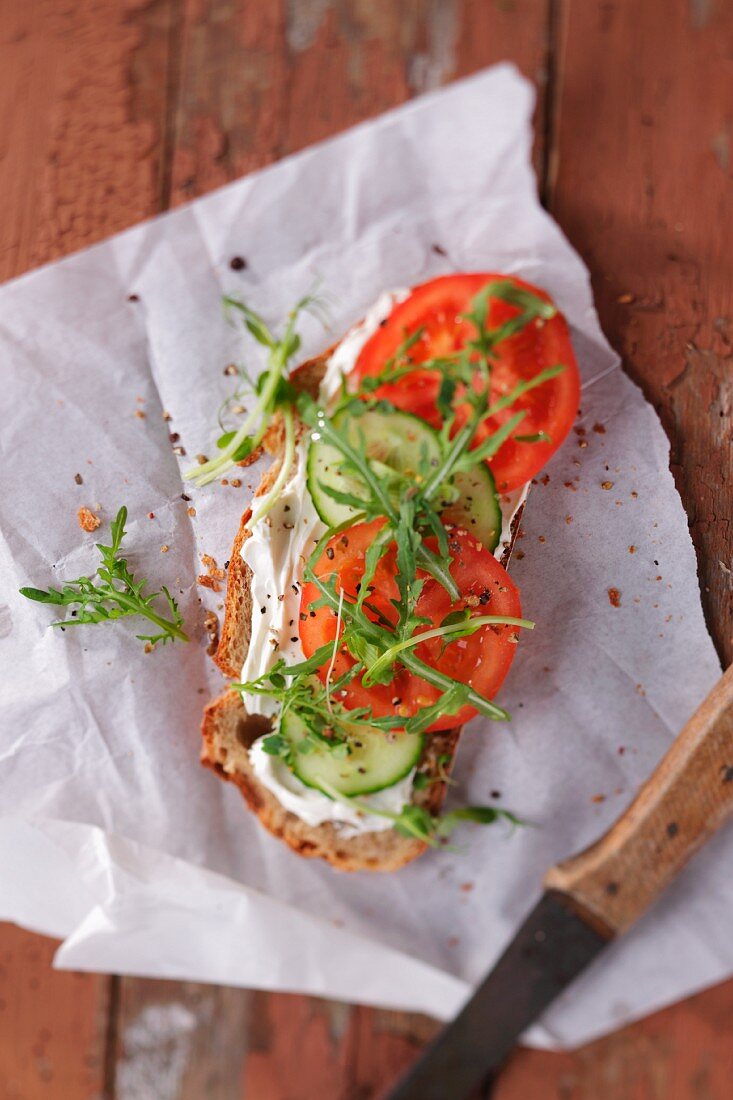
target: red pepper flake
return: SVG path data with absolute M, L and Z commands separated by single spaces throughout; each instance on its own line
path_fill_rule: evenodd
M 134 416 L 139 419 L 144 419 L 146 418 L 146 414 L 143 410 L 139 409 L 135 409 Z
M 187 514 L 192 518 L 196 516 L 196 508 L 192 506 L 190 506 L 187 510 Z
M 606 794 L 597 794 L 592 796 L 590 801 L 595 804 L 598 804 L 604 802 L 606 798 Z
M 577 491 L 577 487 L 574 485 L 572 481 L 566 481 L 565 483 L 564 481 L 564 486 L 572 491 Z
M 565 518 L 565 523 L 569 525 L 570 524 L 572 523 L 573 519 L 574 518 L 570 515 L 566 515 Z
M 631 555 L 635 553 L 637 549 L 635 545 L 631 545 L 628 547 L 628 551 Z
M 460 942 L 459 937 L 455 936 L 450 936 L 447 941 L 447 946 L 452 948 L 457 946 Z
M 240 479 L 236 478 L 230 480 L 230 486 L 236 488 L 240 488 L 242 483 Z
M 579 436 L 584 436 L 586 433 L 586 429 L 582 426 L 575 426 L 573 430 L 574 430 L 575 434 Z
M 598 422 L 593 425 L 593 431 L 598 434 L 606 434 L 606 429 L 602 423 Z
M 611 586 L 607 591 L 610 604 L 615 608 L 619 608 L 621 605 L 621 593 L 619 589 Z
M 153 519 L 156 517 L 155 516 L 154 512 L 150 511 L 149 513 L 148 511 L 147 518 L 149 519 Z
M 544 474 L 542 478 L 539 479 L 540 483 L 546 486 L 550 481 L 550 477 L 548 474 Z
M 539 537 L 538 535 L 538 541 L 541 543 L 545 543 L 545 540 L 546 542 L 545 536 L 540 535 Z
M 631 495 L 630 493 L 632 499 L 638 499 L 638 493 L 635 491 L 631 491 Z
M 525 553 L 521 550 L 517 550 L 514 556 L 517 560 L 521 560 L 525 557 Z
M 474 883 L 470 882 L 466 882 L 460 885 L 460 890 L 465 893 L 471 892 L 474 888 Z
M 635 300 L 635 296 L 629 292 L 625 292 L 617 297 L 617 303 L 622 304 L 632 304 Z

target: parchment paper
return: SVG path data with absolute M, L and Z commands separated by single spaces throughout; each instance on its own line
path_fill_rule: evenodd
M 616 817 L 720 672 L 701 614 L 693 548 L 668 466 L 668 444 L 655 414 L 622 371 L 599 331 L 585 268 L 537 200 L 530 162 L 532 91 L 511 67 L 504 65 L 415 102 L 112 240 L 5 286 L 0 292 L 2 491 L 0 499 L 2 722 L 0 749 L 0 916 L 66 939 L 56 959 L 62 967 L 177 977 L 316 993 L 450 1017 L 494 960 L 537 895 L 544 868 L 589 842 Z M 524 637 L 500 700 L 514 716 L 510 727 L 474 721 L 462 741 L 453 800 L 498 801 L 537 824 L 508 836 L 500 828 L 464 830 L 459 854 L 430 854 L 393 876 L 343 875 L 293 855 L 262 829 L 231 790 L 198 765 L 200 707 L 222 684 L 205 653 L 202 600 L 216 609 L 222 598 L 195 585 L 203 552 L 223 563 L 259 467 L 245 472 L 241 488 L 184 489 L 169 429 L 191 457 L 212 450 L 216 409 L 233 384 L 223 369 L 234 358 L 260 366 L 257 349 L 221 318 L 221 292 L 235 292 L 275 323 L 318 280 L 331 299 L 332 333 L 308 321 L 305 352 L 319 350 L 354 322 L 382 290 L 455 269 L 512 271 L 549 289 L 571 322 L 584 381 L 580 424 L 532 491 L 512 569 L 537 630 Z M 539 1045 L 576 1044 L 733 972 L 731 835 L 718 836 L 648 917 L 571 988 L 528 1037 Z M 51 630 L 51 612 L 16 595 L 20 584 L 49 585 L 95 567 L 94 536 L 82 536 L 74 516 L 79 505 L 101 504 L 105 525 L 124 501 L 130 509 L 128 548 L 133 567 L 178 594 L 194 642 L 145 655 L 128 625 Z

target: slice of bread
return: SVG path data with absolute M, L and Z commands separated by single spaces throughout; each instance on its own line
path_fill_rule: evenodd
M 248 805 L 257 815 L 264 826 L 302 856 L 323 858 L 340 870 L 394 871 L 423 853 L 427 844 L 417 839 L 401 835 L 392 828 L 346 838 L 332 822 L 313 827 L 285 809 L 274 795 L 254 776 L 247 749 L 270 726 L 266 719 L 246 714 L 239 692 L 229 689 L 205 708 L 202 726 L 203 742 L 201 762 L 239 787 Z M 252 609 L 249 568 L 241 557 L 241 550 L 248 533 L 246 526 L 250 513 L 249 509 L 243 516 L 232 549 L 228 570 L 224 620 L 218 648 L 214 659 L 224 675 L 232 679 L 239 679 L 249 643 Z M 435 814 L 440 811 L 447 785 L 440 776 L 448 776 L 461 731 L 457 728 L 428 736 L 420 767 L 433 781 L 413 794 L 413 801 Z M 294 385 L 316 397 L 332 348 L 321 356 L 305 363 L 290 376 Z M 276 419 L 264 440 L 265 449 L 276 459 L 263 478 L 254 496 L 264 495 L 274 482 L 282 457 L 282 426 Z M 512 524 L 512 543 L 519 523 L 519 513 Z M 501 559 L 505 565 L 511 552 L 511 544 Z M 450 764 L 440 767 L 439 759 L 450 758 Z

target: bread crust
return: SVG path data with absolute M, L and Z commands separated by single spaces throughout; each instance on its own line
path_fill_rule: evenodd
M 255 776 L 248 756 L 249 745 L 265 731 L 263 719 L 247 715 L 240 694 L 230 689 L 205 707 L 202 725 L 203 744 L 201 762 L 238 787 L 249 807 L 266 828 L 303 857 L 324 859 L 339 870 L 395 871 L 419 856 L 428 845 L 416 838 L 407 837 L 391 829 L 345 838 L 339 827 L 329 822 L 313 827 L 285 809 L 278 800 Z M 240 552 L 249 533 L 246 526 L 252 511 L 248 509 L 243 515 L 233 545 L 228 568 L 224 619 L 214 660 L 225 677 L 239 679 L 249 644 L 252 604 L 249 569 Z M 414 790 L 412 801 L 436 814 L 440 811 L 462 727 L 427 736 L 420 768 L 432 780 L 421 790 Z M 290 377 L 296 387 L 316 397 L 332 348 L 301 365 Z M 276 418 L 265 437 L 264 448 L 276 459 L 259 484 L 255 497 L 266 494 L 276 479 L 283 455 L 281 422 Z M 512 545 L 521 511 L 512 524 Z M 511 544 L 501 558 L 505 565 L 511 553 Z

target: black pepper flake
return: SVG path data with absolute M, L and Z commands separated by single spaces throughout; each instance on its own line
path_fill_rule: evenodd
M 326 555 L 329 560 L 333 560 L 335 555 L 334 550 L 332 547 L 327 547 L 326 550 Z
M 260 609 L 262 615 L 263 613 L 263 616 L 266 612 L 266 606 L 262 606 Z
M 497 799 L 501 798 L 501 791 L 499 790 L 491 790 L 490 794 L 492 798 Z
M 229 265 L 231 269 L 235 271 L 239 271 L 244 270 L 247 266 L 247 261 L 243 257 L 239 256 L 235 256 L 231 258 Z
M 445 249 L 439 244 L 436 243 L 431 246 L 432 251 L 439 256 L 446 257 L 447 253 Z
M 293 643 L 297 643 L 298 641 L 298 637 L 296 636 L 291 636 L 290 641 Z
M 77 485 L 82 485 L 83 483 L 83 479 L 81 474 L 77 472 L 74 476 L 74 480 Z
M 733 782 L 733 766 L 725 765 L 721 768 L 722 774 L 722 778 L 724 783 L 728 783 Z
M 224 570 L 228 569 L 230 564 L 230 560 L 225 561 L 223 568 L 226 569 Z
M 679 825 L 675 822 L 671 822 L 666 826 L 666 830 L 668 837 L 673 838 L 679 833 Z
M 132 303 L 137 302 L 139 301 L 139 297 L 136 293 L 132 293 L 128 295 L 127 300 Z
M 618 883 L 613 881 L 606 884 L 606 893 L 611 896 L 614 896 L 618 894 L 620 887 Z
M 491 592 L 487 588 L 479 597 L 479 602 L 483 607 L 491 600 L 492 596 Z
M 292 583 L 291 587 L 294 593 L 297 595 L 299 590 L 298 589 L 297 583 Z
M 190 496 L 184 493 L 183 493 L 181 494 L 180 495 L 181 499 L 187 502 L 191 500 Z
M 299 620 L 302 621 L 307 621 L 308 615 L 302 612 L 299 615 Z

